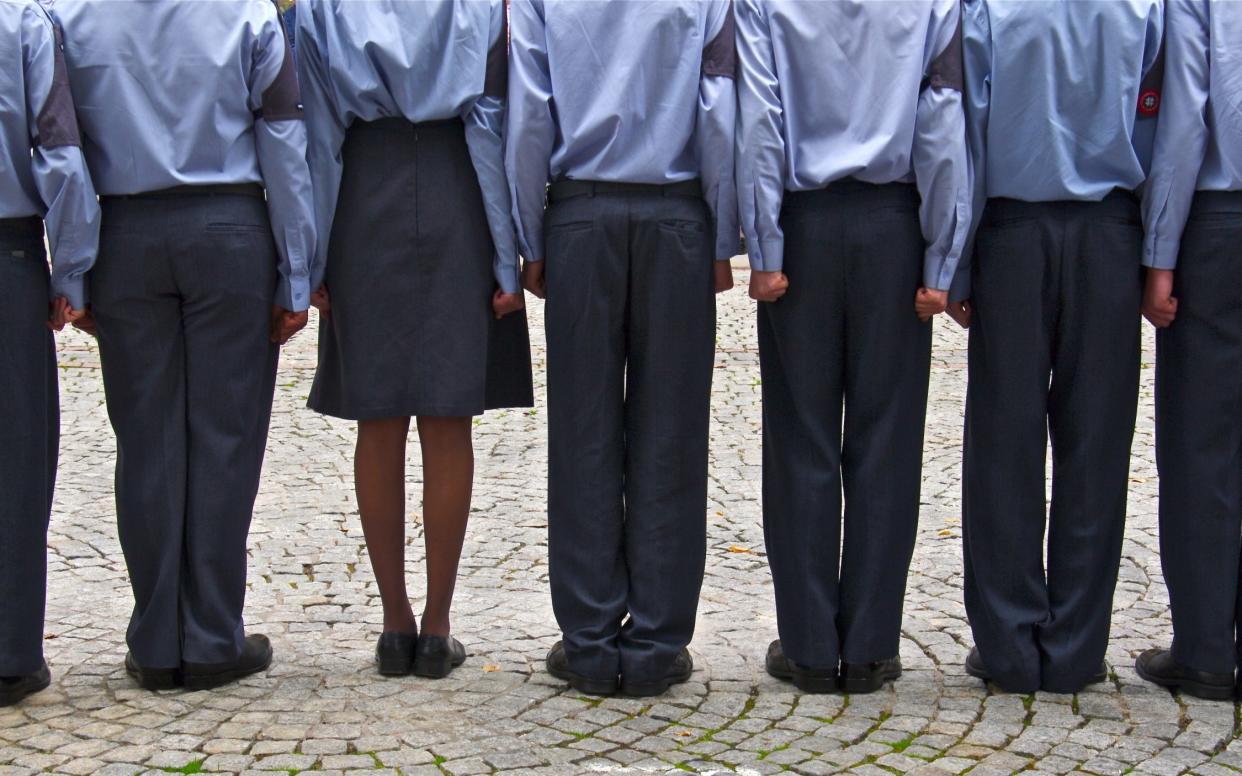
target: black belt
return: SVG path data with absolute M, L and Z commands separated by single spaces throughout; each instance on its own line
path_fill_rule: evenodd
M 43 223 L 41 218 L 36 216 L 0 219 L 0 239 L 12 241 L 23 240 L 36 240 L 41 241 L 43 237 Z
M 456 118 L 418 122 L 412 122 L 402 117 L 387 117 L 368 121 L 355 121 L 349 126 L 349 131 L 366 131 L 399 132 L 407 133 L 421 129 L 429 130 L 438 129 L 461 129 L 464 125 L 462 119 Z
M 579 197 L 591 197 L 599 195 L 630 195 L 701 198 L 703 194 L 700 182 L 696 180 L 661 185 L 572 180 L 560 180 L 552 183 L 548 190 L 548 202 L 556 202 Z
M 222 184 L 184 185 L 147 192 L 121 195 L 105 195 L 100 198 L 104 200 L 165 199 L 199 196 L 246 196 L 264 199 L 264 188 L 258 184 L 250 183 L 242 184 Z
M 1212 213 L 1213 214 L 1242 215 L 1242 191 L 1230 191 L 1200 190 L 1195 193 L 1190 216 Z
M 843 198 L 856 199 L 860 197 L 878 197 L 898 201 L 909 201 L 917 207 L 919 200 L 919 194 L 915 183 L 895 182 L 877 184 L 861 181 L 851 177 L 835 181 L 823 188 L 800 191 L 785 191 L 783 202 L 790 205 L 809 204 L 826 200 Z

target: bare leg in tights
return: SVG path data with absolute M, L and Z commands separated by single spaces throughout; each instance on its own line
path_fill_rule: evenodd
M 424 465 L 424 534 L 426 543 L 428 588 L 423 616 L 423 632 L 433 635 L 450 634 L 450 609 L 469 511 L 473 474 L 471 418 L 419 417 L 418 426 Z M 414 632 L 417 624 L 410 605 L 404 572 L 405 520 L 405 456 L 409 417 L 360 421 L 355 460 L 355 482 L 362 524 L 384 611 L 384 632 Z

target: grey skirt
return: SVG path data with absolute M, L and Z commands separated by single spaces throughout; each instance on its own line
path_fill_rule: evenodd
M 494 251 L 477 179 L 460 120 L 415 125 L 396 118 L 351 125 L 342 150 L 343 176 L 329 244 L 325 282 L 331 301 L 330 312 L 320 318 L 319 363 L 308 404 L 311 409 L 331 416 L 357 420 L 405 416 L 468 416 L 499 408 L 533 406 L 533 395 L 529 337 L 524 310 L 495 321 L 490 302 L 496 286 L 492 268 Z

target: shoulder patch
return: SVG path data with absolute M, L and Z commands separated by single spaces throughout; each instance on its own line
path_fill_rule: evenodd
M 1158 116 L 1162 100 L 1162 91 L 1165 71 L 1166 39 L 1162 39 L 1159 52 L 1149 71 L 1145 74 L 1140 85 L 1137 110 L 1140 117 L 1153 117 Z
M 728 0 L 725 20 L 719 33 L 707 45 L 703 51 L 703 63 L 702 68 L 704 75 L 730 78 L 735 80 L 737 71 L 737 61 L 735 23 L 733 1 Z
M 277 24 L 281 31 L 284 50 L 284 57 L 280 70 L 271 85 L 264 91 L 260 110 L 256 114 L 256 119 L 262 119 L 270 122 L 286 120 L 303 120 L 303 107 L 301 102 L 299 85 L 297 80 L 294 56 L 288 36 L 288 32 L 277 8 Z
M 502 17 L 502 25 L 500 33 L 496 41 L 489 50 L 487 56 L 484 95 L 503 98 L 507 95 L 508 79 L 508 37 L 507 4 Z
M 962 21 L 959 16 L 958 24 L 953 36 L 946 48 L 935 57 L 930 64 L 926 76 L 926 85 L 935 89 L 948 89 L 960 92 L 964 90 L 964 77 L 962 31 Z
M 44 148 L 80 145 L 80 135 L 69 84 L 63 49 L 63 34 L 59 25 L 53 23 L 54 39 L 54 69 L 51 87 L 46 100 L 36 119 L 37 144 Z

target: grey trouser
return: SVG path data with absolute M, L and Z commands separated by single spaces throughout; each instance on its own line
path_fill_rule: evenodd
M 554 195 L 546 219 L 546 252 L 549 437 L 549 565 L 553 604 L 572 670 L 593 678 L 610 678 L 622 673 L 635 682 L 659 679 L 692 638 L 705 561 L 708 428 L 715 325 L 711 218 L 701 198 L 661 194 L 647 187 L 628 193 L 604 193 L 559 200 Z
M 119 532 L 136 601 L 126 639 L 138 663 L 146 668 L 173 668 L 183 662 L 220 663 L 237 658 L 244 638 L 242 612 L 246 588 L 247 536 L 258 486 L 271 410 L 278 350 L 269 339 L 270 314 L 277 275 L 275 249 L 263 199 L 224 193 L 104 199 L 100 256 L 91 283 L 109 415 L 117 437 L 116 495 Z
M 975 641 L 985 664 L 999 686 L 1011 692 L 1077 692 L 1099 670 L 1106 648 L 1125 523 L 1130 451 L 1136 415 L 1139 373 L 1142 228 L 1136 199 L 1129 193 L 1115 192 L 1099 203 L 989 200 L 979 232 L 972 269 L 974 319 L 970 330 L 963 511 L 965 602 Z M 1053 458 L 1051 506 L 1046 503 L 1046 451 L 1050 438 Z M 1047 530 L 1047 569 L 1043 562 Z
M 1236 625 L 1242 603 L 1238 584 L 1242 537 L 1242 192 L 1199 192 L 1182 240 L 1173 293 L 1179 304 L 1175 322 L 1157 335 L 1156 435 L 1160 485 L 1160 545 L 1165 580 L 1169 590 L 1174 632 L 1173 655 L 1179 663 L 1201 671 L 1230 674 L 1235 668 Z
M 59 436 L 58 380 L 53 336 L 46 326 L 49 309 L 48 273 L 39 218 L 0 220 L 0 288 L 5 296 L 0 303 L 0 677 L 23 676 L 37 671 L 43 664 L 43 630 L 46 594 L 47 536 L 57 464 Z
M 875 185 L 846 180 L 819 191 L 787 194 L 781 217 L 789 292 L 776 303 L 760 303 L 758 312 L 764 418 L 763 505 L 766 546 L 775 588 L 779 632 L 785 656 L 805 667 L 836 670 L 838 662 L 867 663 L 897 657 L 904 595 L 918 522 L 922 448 L 929 373 L 931 325 L 919 321 L 914 308 L 915 295 L 922 282 L 925 243 L 920 231 L 917 190 L 909 184 Z

